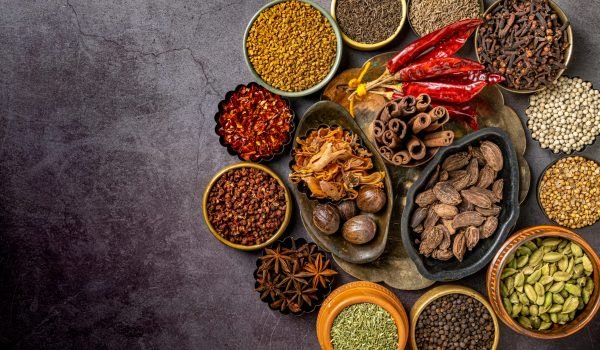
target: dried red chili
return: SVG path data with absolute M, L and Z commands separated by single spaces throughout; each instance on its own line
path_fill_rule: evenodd
M 400 81 L 417 81 L 434 78 L 446 75 L 476 71 L 482 71 L 485 67 L 479 63 L 465 58 L 451 57 L 446 57 L 442 58 L 436 58 L 421 62 L 415 63 L 403 68 L 396 73 L 395 74 L 395 78 Z
M 281 151 L 291 137 L 290 132 L 293 127 L 293 117 L 289 105 L 279 96 L 257 85 L 252 84 L 243 87 L 234 93 L 223 105 L 223 111 L 219 117 L 218 134 L 223 137 L 225 144 L 230 145 L 233 150 L 246 160 L 258 161 L 262 158 L 269 157 Z

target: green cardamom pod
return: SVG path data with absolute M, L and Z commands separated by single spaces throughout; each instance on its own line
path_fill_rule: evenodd
M 573 242 L 570 243 L 571 250 L 573 254 L 575 257 L 579 257 L 583 256 L 583 251 L 581 247 L 577 244 Z
M 563 258 L 563 254 L 556 252 L 548 252 L 543 255 L 542 260 L 545 262 L 557 262 Z
M 579 256 L 581 257 L 577 257 L 575 260 L 575 264 L 579 264 L 582 263 L 583 257 L 584 256 Z
M 588 304 L 590 299 L 590 297 L 592 293 L 589 291 L 584 289 L 582 293 L 582 298 L 585 304 Z
M 569 321 L 572 321 L 575 317 L 576 312 L 574 311 L 572 311 L 572 312 L 568 314 L 568 317 Z
M 545 292 L 545 290 L 542 284 L 538 282 L 537 281 L 534 285 L 534 289 L 535 289 L 537 295 L 540 296 L 544 296 Z
M 499 278 L 504 279 L 517 273 L 519 271 L 513 268 L 505 268 L 502 272 L 501 277 Z
M 538 249 L 537 245 L 532 241 L 527 241 L 529 242 L 524 243 L 524 246 L 528 247 L 532 252 L 533 252 Z
M 552 314 L 557 313 L 561 311 L 563 306 L 560 304 L 555 304 L 548 310 L 548 314 L 549 312 L 552 316 Z
M 570 273 L 561 271 L 557 271 L 552 275 L 555 281 L 561 282 L 562 281 L 564 282 L 570 280 L 572 275 Z
M 547 253 L 553 251 L 554 248 L 549 246 L 543 246 L 542 248 L 541 246 L 541 251 L 542 249 L 544 253 Z
M 528 276 L 532 274 L 535 270 L 533 267 L 529 266 L 528 266 L 526 267 L 522 270 L 522 271 L 524 275 Z M 530 257 L 530 261 L 531 263 L 531 259 Z
M 506 263 L 509 264 L 514 260 L 515 256 L 514 254 L 510 254 L 507 258 Z
M 564 289 L 560 292 L 560 295 L 564 298 L 565 298 L 569 297 L 569 293 Z
M 534 287 L 529 284 L 525 284 L 524 287 L 525 293 L 528 299 L 533 303 L 535 303 L 537 298 L 537 295 L 535 290 Z
M 528 318 L 521 316 L 518 318 L 518 322 L 523 326 L 530 329 L 532 328 L 531 322 Z
M 561 253 L 568 256 L 572 255 L 571 247 L 569 246 L 568 246 L 562 251 L 561 252 Z
M 556 264 L 553 263 L 549 265 L 549 275 L 553 275 L 557 270 Z
M 581 264 L 576 264 L 574 267 L 573 271 L 573 275 L 576 277 L 578 277 L 582 276 L 584 272 L 583 265 Z
M 503 304 L 508 314 L 511 314 L 512 312 L 512 305 L 509 299 L 507 298 L 503 298 Z
M 541 322 L 540 318 L 537 316 L 530 316 L 530 320 L 533 328 L 538 328 L 540 326 Z
M 518 260 L 514 259 L 508 263 L 508 267 L 514 269 L 518 268 L 517 267 L 517 261 Z
M 519 298 L 517 292 L 515 292 L 510 295 L 509 299 L 512 304 L 518 304 L 519 302 Z
M 579 277 L 581 278 L 577 278 L 577 285 L 583 288 L 584 287 L 586 286 L 587 281 L 587 277 Z
M 529 316 L 529 308 L 525 306 L 523 306 L 520 313 L 521 316 Z
M 582 297 L 578 297 L 578 301 L 579 303 L 577 309 L 579 311 L 583 310 L 585 308 L 585 304 L 586 304 L 588 303 L 584 303 L 584 301 Z
M 549 275 L 549 264 L 547 263 L 542 266 L 541 271 L 542 276 L 546 276 Z
M 584 288 L 586 290 L 592 293 L 594 289 L 594 283 L 592 279 L 593 278 L 588 277 L 587 280 L 586 284 Z
M 522 304 L 526 306 L 530 305 L 530 302 L 528 297 L 524 294 L 519 294 L 519 300 Z
M 548 275 L 544 276 L 542 276 L 538 282 L 545 286 L 549 284 L 554 281 L 553 277 Z
M 569 322 L 569 316 L 568 314 L 564 314 L 560 313 L 562 314 L 558 314 L 559 324 L 563 325 Z
M 504 282 L 502 280 L 500 283 L 500 293 L 502 297 L 507 297 L 508 295 L 508 290 Z
M 508 294 L 511 294 L 514 290 L 514 276 L 509 276 L 505 281 L 506 287 L 508 291 Z
M 566 271 L 568 266 L 569 259 L 565 256 L 563 254 L 563 256 L 557 264 L 558 268 L 562 271 Z
M 523 307 L 521 304 L 514 304 L 512 307 L 512 313 L 510 314 L 513 318 L 517 317 L 520 313 Z
M 558 321 L 558 316 L 557 312 L 559 311 L 557 311 L 553 313 L 550 313 L 550 317 L 552 322 L 554 323 L 558 323 L 559 319 Z M 562 307 L 561 308 L 562 310 Z
M 558 293 L 562 291 L 564 287 L 565 282 L 559 281 L 561 282 L 556 282 L 551 286 L 548 289 L 548 291 L 554 293 Z
M 573 256 L 569 260 L 568 265 L 566 271 L 567 272 L 572 274 L 574 270 L 574 265 L 575 265 Z
M 571 242 L 568 240 L 561 240 L 560 244 L 558 245 L 558 249 L 563 249 Z
M 538 316 L 538 312 L 539 310 L 537 305 L 532 305 L 529 307 L 529 311 L 530 315 L 534 316 Z
M 540 278 L 541 276 L 541 270 L 539 269 L 537 269 L 530 275 L 526 278 L 527 283 L 532 284 L 536 283 Z
M 588 256 L 584 254 L 582 258 L 582 262 L 583 266 L 585 272 L 592 272 L 593 270 L 592 264 Z
M 564 287 L 566 291 L 570 294 L 578 297 L 582 295 L 581 294 L 582 291 L 580 287 L 574 284 L 567 283 Z
M 516 249 L 516 251 L 517 255 L 521 256 L 526 255 L 528 256 L 532 254 L 532 250 L 528 247 L 524 245 L 523 245 Z
M 549 329 L 552 324 L 552 323 L 546 321 L 542 321 L 544 322 L 541 322 L 539 328 L 538 326 L 538 330 L 545 330 Z
M 564 299 L 561 295 L 557 293 L 553 293 L 552 295 L 552 299 L 555 304 L 563 304 L 565 300 Z
M 538 296 L 535 303 L 540 306 L 542 306 L 544 303 L 545 302 L 545 298 L 543 294 L 542 295 L 538 295 Z
M 531 267 L 535 266 L 542 261 L 544 252 L 540 249 L 533 252 L 529 258 L 528 265 Z
M 548 313 L 543 313 L 538 316 L 545 322 L 551 322 L 551 321 L 550 317 Z
M 550 237 L 552 238 L 547 238 L 543 239 L 542 244 L 542 246 L 546 247 L 557 247 L 562 241 L 562 239 L 558 238 Z
M 525 266 L 528 262 L 529 260 L 529 256 L 527 255 L 523 255 L 518 258 L 517 257 L 517 262 L 516 264 L 517 268 L 521 268 Z
M 523 286 L 525 279 L 523 272 L 520 272 L 515 275 L 514 282 L 515 287 L 519 287 Z
M 549 309 L 551 307 L 553 300 L 553 293 L 547 292 L 546 291 L 544 305 L 545 309 Z
M 562 314 L 566 314 L 571 313 L 571 312 L 576 310 L 578 306 L 579 302 L 579 300 L 574 296 L 569 296 L 565 301 L 562 307 L 561 315 Z

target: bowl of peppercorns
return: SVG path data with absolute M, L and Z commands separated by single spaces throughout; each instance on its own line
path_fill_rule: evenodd
M 249 251 L 263 248 L 273 243 L 282 235 L 290 221 L 292 210 L 292 203 L 290 194 L 282 179 L 272 170 L 264 165 L 248 162 L 243 162 L 227 166 L 218 171 L 206 187 L 203 198 L 203 215 L 210 232 L 221 242 L 235 249 Z
M 444 285 L 432 289 L 427 292 L 416 301 L 410 312 L 410 346 L 412 350 L 461 349 L 498 349 L 500 334 L 499 322 L 489 302 L 478 292 L 466 287 L 455 285 Z

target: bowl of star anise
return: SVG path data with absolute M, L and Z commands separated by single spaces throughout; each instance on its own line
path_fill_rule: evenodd
M 288 237 L 264 249 L 262 255 L 256 262 L 257 268 L 254 272 L 255 284 L 255 289 L 260 295 L 260 299 L 269 305 L 272 310 L 277 310 L 284 314 L 290 314 L 299 315 L 315 311 L 322 303 L 326 297 L 330 294 L 334 277 L 338 273 L 331 267 L 331 260 L 327 258 L 324 252 L 320 251 L 315 243 L 309 243 L 302 238 L 296 239 Z

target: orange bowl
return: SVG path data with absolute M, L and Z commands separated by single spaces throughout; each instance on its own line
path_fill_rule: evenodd
M 495 312 L 503 323 L 518 333 L 537 339 L 555 339 L 567 337 L 581 330 L 594 318 L 600 308 L 599 292 L 600 288 L 600 260 L 592 247 L 582 238 L 577 234 L 564 228 L 556 226 L 536 226 L 518 231 L 505 242 L 495 257 L 487 272 L 487 285 L 490 302 Z M 558 237 L 572 241 L 581 246 L 583 250 L 590 258 L 594 270 L 592 277 L 595 288 L 586 307 L 579 313 L 575 319 L 564 325 L 555 325 L 546 331 L 539 331 L 528 329 L 522 326 L 508 314 L 503 305 L 500 290 L 500 275 L 509 256 L 524 243 L 541 237 Z
M 395 322 L 398 332 L 398 350 L 403 350 L 406 345 L 408 337 L 409 325 L 408 317 L 402 305 L 398 299 L 391 291 L 380 285 L 370 282 L 359 281 L 346 284 L 334 290 L 322 305 L 317 318 L 316 329 L 318 340 L 322 350 L 334 350 L 331 341 L 331 329 L 334 321 L 337 316 L 342 310 L 351 305 L 361 303 L 370 303 L 375 304 L 383 308 L 391 315 Z

